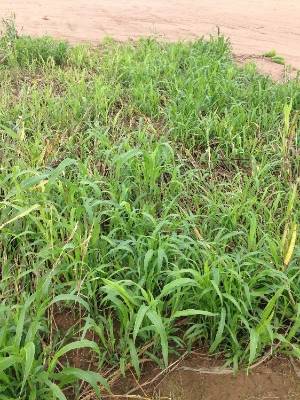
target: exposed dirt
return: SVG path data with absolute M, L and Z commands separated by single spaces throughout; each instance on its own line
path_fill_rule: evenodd
M 80 339 L 82 326 L 82 319 L 78 318 L 75 313 L 68 310 L 62 310 L 54 309 L 52 320 L 53 334 L 58 334 L 66 339 L 70 342 Z M 60 360 L 61 363 L 65 365 L 69 365 L 73 367 L 80 368 L 88 370 L 95 370 L 97 365 L 95 353 L 91 350 L 87 348 L 81 348 L 83 349 L 72 350 L 65 354 Z M 88 330 L 85 335 L 85 339 L 98 342 L 98 339 L 94 333 Z M 70 332 L 70 336 L 66 337 Z M 75 331 L 78 334 L 74 335 Z
M 97 42 L 106 36 L 111 36 L 117 39 L 122 40 L 144 36 L 157 36 L 168 40 L 185 39 L 192 39 L 204 35 L 216 34 L 218 27 L 221 33 L 231 38 L 234 54 L 245 56 L 243 61 L 247 61 L 247 56 L 260 55 L 267 51 L 274 49 L 285 58 L 286 62 L 295 68 L 300 70 L 300 0 L 139 0 L 0 0 L 0 18 L 9 17 L 13 12 L 16 16 L 16 21 L 19 28 L 23 28 L 24 33 L 34 35 L 48 34 L 55 37 L 64 38 L 72 42 L 88 41 Z M 278 79 L 283 77 L 284 67 L 265 59 L 255 60 L 261 71 L 271 74 Z
M 237 64 L 242 66 L 247 63 L 252 63 L 256 64 L 257 70 L 261 73 L 266 75 L 270 75 L 274 80 L 284 82 L 297 77 L 298 70 L 290 65 L 284 65 L 273 62 L 270 58 L 262 56 L 248 55 L 235 55 L 235 60 Z
M 292 400 L 300 399 L 300 380 L 296 375 L 293 367 L 290 361 L 284 358 L 274 358 L 258 367 L 249 373 L 241 372 L 236 375 L 230 374 L 223 374 L 221 369 L 215 367 L 219 362 L 203 355 L 195 355 L 190 359 L 183 362 L 179 368 L 164 379 L 156 388 L 156 392 L 163 396 L 173 397 L 171 399 L 190 400 L 261 400 L 265 399 L 274 400 Z
M 204 351 L 193 354 L 180 362 L 171 372 L 162 373 L 159 369 L 150 364 L 146 365 L 142 380 L 138 383 L 129 373 L 126 379 L 120 379 L 113 388 L 114 397 L 124 398 L 125 393 L 129 394 L 129 398 L 134 395 L 149 399 L 190 400 L 293 400 L 300 400 L 300 380 L 297 374 L 296 362 L 283 357 L 278 356 L 266 361 L 252 370 L 240 372 L 236 374 L 222 367 L 223 360 L 211 357 Z
M 132 371 L 128 370 L 126 378 L 122 378 L 119 373 L 112 388 L 114 398 L 124 399 L 124 395 L 129 393 L 129 398 L 137 398 L 183 400 L 300 400 L 300 361 L 292 360 L 279 356 L 269 359 L 247 372 L 242 371 L 234 375 L 231 370 L 223 368 L 224 361 L 220 358 L 208 356 L 207 351 L 203 349 L 183 358 L 177 364 L 176 360 L 165 373 L 150 362 L 144 363 L 141 381 L 138 383 Z M 79 331 L 82 325 L 77 321 L 81 320 L 74 313 L 66 310 L 60 311 L 56 309 L 52 317 L 54 334 L 58 332 L 62 335 L 67 335 L 70 331 Z M 80 349 L 66 354 L 60 361 L 63 364 L 85 369 L 97 370 L 97 364 L 94 354 L 88 349 Z M 84 385 L 82 395 L 83 399 L 87 396 L 90 400 L 95 399 L 88 386 Z M 67 390 L 64 394 L 71 400 L 77 399 L 72 390 Z M 85 338 L 98 341 L 97 337 L 89 330 Z M 77 338 L 73 336 L 73 340 Z

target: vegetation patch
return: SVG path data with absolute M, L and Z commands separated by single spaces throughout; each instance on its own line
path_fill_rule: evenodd
M 17 35 L 11 24 L 0 38 L 0 299 L 0 399 L 65 399 L 70 391 L 77 399 L 87 383 L 97 395 L 130 367 L 140 376 L 142 362 L 150 359 L 162 367 L 168 365 L 170 357 L 201 344 L 208 345 L 211 354 L 222 351 L 231 367 L 251 365 L 268 349 L 299 357 L 300 297 L 299 189 L 300 153 L 299 133 L 300 85 L 296 79 L 282 85 L 258 74 L 253 67 L 236 68 L 227 41 L 221 37 L 187 43 L 160 43 L 151 39 L 121 44 L 107 39 L 98 49 L 83 45 L 72 47 L 49 38 L 34 39 Z M 90 368 L 73 362 L 70 355 L 83 350 L 92 361 Z M 59 330 L 58 321 L 72 309 L 78 322 Z
M 274 63 L 285 65 L 285 60 L 283 56 L 277 55 L 276 51 L 274 49 L 268 52 L 264 53 L 264 57 L 270 58 Z

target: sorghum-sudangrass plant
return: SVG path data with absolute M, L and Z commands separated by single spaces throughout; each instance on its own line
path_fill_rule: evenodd
M 300 83 L 296 80 L 280 85 L 258 74 L 252 64 L 239 69 L 234 64 L 228 42 L 221 37 L 187 43 L 160 43 L 151 39 L 121 44 L 108 40 L 99 47 L 80 46 L 72 47 L 49 38 L 35 39 L 18 36 L 10 24 L 0 40 L 0 249 L 1 265 L 0 298 L 0 399 L 65 399 L 64 388 L 81 387 L 76 381 L 84 380 L 95 389 L 106 384 L 101 375 L 113 365 L 124 372 L 129 364 L 140 374 L 142 358 L 150 358 L 162 366 L 167 365 L 170 354 L 201 344 L 208 344 L 211 353 L 222 350 L 232 366 L 251 365 L 268 347 L 299 358 L 300 316 L 299 174 L 300 168 L 299 135 Z M 74 308 L 80 322 L 68 336 L 53 330 L 53 315 L 57 309 L 66 310 Z M 97 362 L 89 372 L 68 364 L 64 358 L 71 350 L 85 347 L 96 353 Z M 95 341 L 87 339 L 90 332 L 94 333 Z

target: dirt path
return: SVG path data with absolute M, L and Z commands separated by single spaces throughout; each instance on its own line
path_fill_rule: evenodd
M 169 40 L 192 38 L 202 35 L 216 34 L 218 25 L 222 33 L 230 37 L 233 45 L 234 52 L 239 55 L 261 54 L 274 48 L 279 54 L 284 56 L 287 62 L 300 70 L 300 0 L 294 0 L 120 0 L 0 0 L 0 17 L 4 18 L 15 12 L 18 27 L 23 27 L 23 32 L 34 35 L 48 34 L 56 37 L 65 38 L 72 42 L 83 41 L 91 41 L 96 42 L 108 35 L 123 40 L 140 36 L 153 35 L 162 36 Z

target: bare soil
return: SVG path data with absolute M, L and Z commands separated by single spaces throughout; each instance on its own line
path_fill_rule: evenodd
M 4 0 L 0 0 L 0 18 L 6 18 L 15 13 L 17 25 L 24 33 L 37 36 L 46 34 L 59 38 L 63 38 L 73 43 L 84 41 L 99 42 L 103 37 L 110 36 L 120 40 L 135 39 L 142 36 L 154 36 L 168 40 L 187 39 L 194 39 L 203 35 L 217 34 L 218 29 L 223 34 L 231 39 L 234 53 L 243 57 L 243 62 L 248 61 L 248 57 L 257 56 L 274 49 L 285 58 L 286 62 L 296 69 L 300 69 L 300 0 L 138 0 Z M 261 71 L 270 74 L 277 79 L 282 79 L 284 67 L 262 58 L 254 60 Z
M 162 396 L 172 397 L 173 400 L 230 400 L 293 400 L 300 399 L 300 379 L 296 376 L 294 368 L 290 360 L 282 357 L 273 358 L 250 372 L 240 372 L 236 375 L 232 374 L 223 374 L 221 369 L 214 367 L 221 362 L 213 359 L 204 354 L 200 355 L 195 354 L 189 360 L 182 362 L 182 365 L 163 380 L 154 390 Z
M 108 380 L 112 382 L 112 395 L 103 395 L 103 398 L 111 398 L 123 400 L 129 394 L 128 399 L 145 400 L 149 399 L 180 400 L 300 400 L 300 361 L 288 359 L 279 355 L 268 358 L 264 357 L 258 362 L 256 367 L 252 368 L 248 371 L 244 370 L 235 374 L 231 370 L 223 368 L 224 360 L 222 355 L 212 357 L 208 354 L 207 349 L 203 348 L 197 351 L 193 351 L 189 356 L 179 358 L 179 363 L 175 357 L 168 370 L 163 371 L 150 362 L 143 362 L 142 375 L 140 382 L 135 378 L 133 370 L 129 369 L 124 379 L 119 372 L 112 370 L 112 374 L 106 375 Z M 87 348 L 68 352 L 60 361 L 62 364 L 97 371 L 97 364 L 93 353 Z M 79 331 L 82 320 L 73 312 L 65 310 L 60 311 L 56 309 L 52 318 L 54 333 L 58 331 L 65 336 L 75 326 L 75 331 Z M 96 400 L 89 388 L 83 384 L 81 398 L 83 399 Z M 78 400 L 73 391 L 70 389 L 64 392 L 69 400 Z M 88 331 L 86 338 L 90 340 L 99 340 L 92 332 Z
M 112 388 L 113 396 L 118 399 L 125 399 L 127 394 L 129 399 L 136 395 L 138 399 L 190 400 L 300 400 L 300 381 L 298 371 L 297 361 L 278 356 L 269 359 L 249 371 L 244 370 L 235 374 L 228 369 L 223 369 L 224 359 L 209 356 L 206 350 L 202 350 L 187 357 L 169 371 L 164 372 L 150 363 L 145 365 L 142 377 L 138 383 L 132 371 L 129 371 L 125 379 L 120 378 Z

